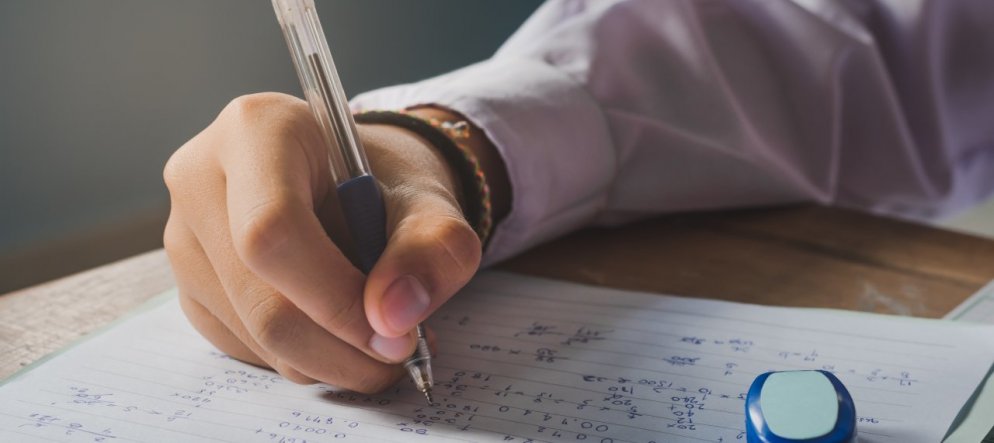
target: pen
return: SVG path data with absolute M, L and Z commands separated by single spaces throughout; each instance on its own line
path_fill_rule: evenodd
M 386 217 L 381 192 L 370 170 L 352 115 L 317 14 L 313 0 L 273 0 L 273 4 L 306 98 L 317 122 L 328 153 L 329 166 L 346 223 L 357 249 L 360 269 L 367 275 L 386 247 L 385 221 Z M 423 325 L 417 325 L 417 347 L 412 356 L 405 361 L 404 365 L 419 391 L 423 393 L 429 405 L 433 404 L 432 393 L 433 380 L 430 351 Z

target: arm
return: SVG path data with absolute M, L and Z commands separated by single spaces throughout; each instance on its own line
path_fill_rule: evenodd
M 989 171 L 994 169 L 994 135 L 988 122 L 994 108 L 994 2 L 929 0 L 912 9 L 902 3 L 815 1 L 811 2 L 735 0 L 711 2 L 650 0 L 552 1 L 547 2 L 490 60 L 419 83 L 387 88 L 358 97 L 354 103 L 361 108 L 393 109 L 430 103 L 463 114 L 486 133 L 505 162 L 513 196 L 511 207 L 483 258 L 487 264 L 587 224 L 614 224 L 662 213 L 813 201 L 918 218 L 941 216 L 982 200 L 994 191 Z

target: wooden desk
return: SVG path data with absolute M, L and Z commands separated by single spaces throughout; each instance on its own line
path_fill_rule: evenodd
M 665 217 L 616 229 L 588 229 L 535 249 L 498 267 L 505 270 L 586 283 L 654 292 L 690 295 L 775 305 L 825 307 L 939 318 L 994 277 L 994 241 L 835 208 L 803 206 L 795 207 Z M 157 250 L 52 282 L 0 296 L 0 379 L 85 334 L 99 328 L 175 284 L 163 250 Z

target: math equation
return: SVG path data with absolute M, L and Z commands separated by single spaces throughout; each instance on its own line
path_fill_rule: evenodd
M 892 321 L 881 334 L 879 318 L 838 313 L 770 308 L 630 293 L 490 273 L 479 278 L 428 321 L 437 338 L 438 352 L 435 361 L 435 404 L 427 405 L 408 379 L 377 395 L 356 394 L 326 385 L 297 386 L 273 372 L 241 363 L 215 350 L 188 326 L 174 299 L 80 345 L 0 388 L 0 440 L 94 442 L 157 441 L 199 441 L 288 443 L 358 441 L 631 442 L 743 442 L 744 396 L 753 378 L 768 370 L 821 369 L 837 374 L 855 396 L 861 442 L 938 441 L 953 420 L 935 412 L 935 403 L 965 401 L 986 370 L 975 369 L 991 358 L 962 351 L 991 340 L 957 328 L 929 331 L 939 325 Z

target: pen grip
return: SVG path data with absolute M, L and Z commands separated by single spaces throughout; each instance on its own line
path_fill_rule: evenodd
M 349 231 L 357 249 L 360 269 L 363 273 L 368 274 L 386 247 L 386 220 L 385 209 L 382 195 L 374 177 L 369 174 L 353 178 L 338 185 L 337 190 L 339 200 Z

